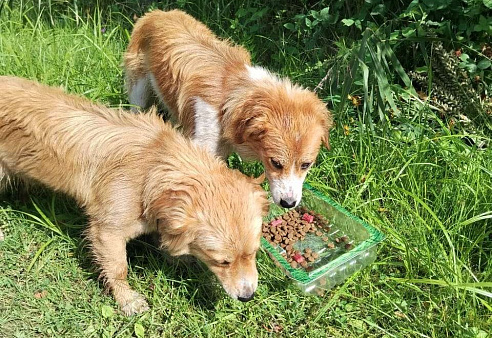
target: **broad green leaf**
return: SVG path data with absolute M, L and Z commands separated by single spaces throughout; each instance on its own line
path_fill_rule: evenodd
M 327 8 L 323 8 L 320 12 L 320 18 L 323 20 L 327 20 L 330 14 L 329 13 L 329 7 L 325 7 Z
M 464 53 L 462 53 L 459 58 L 461 58 L 459 59 L 465 62 L 470 58 L 468 54 Z
M 400 30 L 396 30 L 390 33 L 390 40 L 397 40 L 400 35 Z
M 305 19 L 305 23 L 307 27 L 311 27 L 312 25 L 312 24 L 311 20 L 307 17 Z
M 480 69 L 486 69 L 490 67 L 492 63 L 491 60 L 487 59 L 482 59 L 482 60 L 478 62 L 477 67 Z
M 483 0 L 483 3 L 487 8 L 492 9 L 492 0 Z
M 290 23 L 286 23 L 285 22 L 284 27 L 291 31 L 295 31 L 296 29 L 294 24 Z
M 383 15 L 386 9 L 386 6 L 384 4 L 380 4 L 376 6 L 375 6 L 371 12 L 371 15 Z
M 135 323 L 134 326 L 134 330 L 136 337 L 140 338 L 144 338 L 145 336 L 145 330 L 142 324 L 138 323 Z
M 344 25 L 349 27 L 353 25 L 356 22 L 352 19 L 342 19 L 341 21 Z
M 416 29 L 408 27 L 405 27 L 402 31 L 402 35 L 407 38 L 410 37 L 415 36 Z
M 109 318 L 113 316 L 114 315 L 114 311 L 112 307 L 107 305 L 103 305 L 101 309 L 102 316 L 105 318 Z

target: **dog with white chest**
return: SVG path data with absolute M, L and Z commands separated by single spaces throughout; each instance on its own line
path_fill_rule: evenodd
M 249 53 L 243 48 L 219 39 L 203 24 L 182 11 L 176 10 L 165 12 L 157 10 L 147 14 L 138 20 L 134 28 L 124 59 L 127 89 L 131 103 L 144 109 L 153 104 L 155 99 L 168 110 L 173 120 L 182 127 L 183 133 L 211 152 L 224 158 L 235 151 L 244 159 L 260 160 L 264 165 L 274 203 L 289 208 L 299 205 L 302 195 L 302 185 L 309 169 L 316 159 L 321 143 L 329 148 L 329 131 L 333 123 L 332 116 L 322 101 L 312 92 L 275 75 L 261 67 L 252 65 Z

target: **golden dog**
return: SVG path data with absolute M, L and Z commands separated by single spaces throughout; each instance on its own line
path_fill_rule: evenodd
M 149 308 L 144 297 L 132 290 L 126 280 L 127 271 L 126 242 L 144 233 L 158 232 L 163 248 L 173 256 L 190 254 L 203 261 L 218 278 L 227 293 L 233 298 L 246 301 L 253 297 L 258 279 L 255 258 L 260 242 L 262 215 L 268 207 L 266 197 L 258 182 L 226 167 L 224 163 L 190 142 L 154 113 L 134 115 L 95 104 L 85 99 L 67 94 L 60 90 L 23 79 L 11 77 L 0 77 L 0 180 L 6 180 L 8 175 L 42 183 L 46 186 L 74 197 L 86 211 L 89 217 L 89 225 L 86 232 L 96 261 L 101 269 L 101 274 L 124 313 L 128 315 L 144 311 Z
M 301 199 L 303 182 L 309 169 L 317 157 L 322 142 L 329 148 L 329 131 L 333 123 L 331 114 L 314 93 L 293 84 L 287 79 L 282 79 L 261 67 L 251 65 L 250 54 L 243 48 L 219 39 L 204 25 L 182 11 L 174 10 L 166 12 L 155 10 L 140 18 L 135 25 L 124 59 L 126 82 L 130 103 L 143 108 L 150 107 L 156 97 L 169 111 L 173 120 L 183 127 L 183 132 L 199 144 L 206 147 L 214 154 L 224 157 L 234 151 L 244 158 L 259 159 L 264 165 L 274 203 L 288 208 L 297 206 Z

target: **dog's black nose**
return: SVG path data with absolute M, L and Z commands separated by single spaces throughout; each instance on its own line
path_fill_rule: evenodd
M 253 299 L 254 297 L 254 293 L 253 293 L 248 297 L 238 297 L 238 301 L 239 300 L 242 302 L 247 302 Z
M 296 202 L 297 201 L 293 201 L 289 202 L 283 199 L 280 200 L 280 205 L 284 208 L 291 208 L 295 206 Z

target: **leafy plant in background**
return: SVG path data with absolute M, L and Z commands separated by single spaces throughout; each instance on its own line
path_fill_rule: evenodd
M 426 67 L 420 72 L 410 72 L 409 74 L 417 85 L 426 93 L 431 94 L 431 103 L 439 108 L 442 118 L 448 120 L 450 126 L 461 123 L 461 127 L 468 127 L 472 133 L 482 125 L 492 131 L 491 110 L 491 104 L 486 102 L 482 103 L 480 95 L 480 85 L 478 90 L 474 83 L 479 82 L 479 77 L 472 80 L 465 70 L 467 68 L 461 67 L 463 63 L 457 55 L 445 51 L 441 43 L 435 43 L 433 47 L 431 68 Z M 432 83 L 432 88 L 428 88 L 429 83 Z M 482 95 L 487 98 L 486 94 Z

